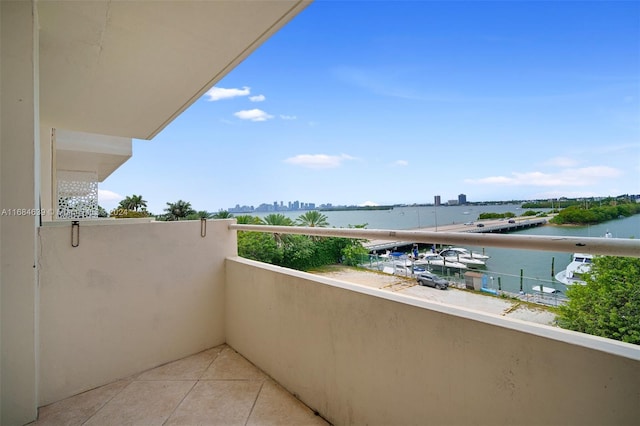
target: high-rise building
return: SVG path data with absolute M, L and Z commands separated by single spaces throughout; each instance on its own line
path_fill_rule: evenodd
M 467 201 L 466 194 L 459 194 L 458 197 L 458 204 L 462 205 L 467 203 Z
M 437 206 L 441 205 L 441 199 L 440 195 L 435 195 L 434 198 L 434 202 L 435 206 Z

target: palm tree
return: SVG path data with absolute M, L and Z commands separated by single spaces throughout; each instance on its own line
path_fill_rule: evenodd
M 202 211 L 198 211 L 190 214 L 184 219 L 188 220 L 210 219 L 213 218 L 213 213 L 203 210 Z
M 266 216 L 262 219 L 262 223 L 266 225 L 279 226 L 293 226 L 294 222 L 289 218 L 279 213 L 273 213 Z
M 238 224 L 263 224 L 262 220 L 259 217 L 250 215 L 241 215 L 236 217 L 236 220 Z
M 133 194 L 133 195 L 125 197 L 125 199 L 119 202 L 119 208 L 126 210 L 140 211 L 138 209 L 146 210 L 147 205 L 147 201 L 143 199 L 142 195 L 137 195 Z
M 212 215 L 212 218 L 217 219 L 224 219 L 231 218 L 234 216 L 229 211 L 225 210 L 219 210 L 218 212 Z
M 323 214 L 316 210 L 312 210 L 305 213 L 301 215 L 296 219 L 296 223 L 301 226 L 314 227 L 326 227 L 329 225 L 327 216 Z
M 165 216 L 168 221 L 172 221 L 184 219 L 189 215 L 197 213 L 192 207 L 190 203 L 182 200 L 178 200 L 177 202 L 173 203 L 166 202 L 167 206 L 164 210 L 167 214 Z
M 279 226 L 293 226 L 294 222 L 289 218 L 279 213 L 273 214 L 273 213 L 264 217 L 261 222 L 266 225 Z M 279 233 L 274 233 L 273 236 L 275 240 L 278 247 L 281 247 L 283 243 L 282 237 Z

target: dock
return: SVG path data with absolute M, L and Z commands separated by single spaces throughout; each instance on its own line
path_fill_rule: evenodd
M 476 221 L 473 225 L 457 224 L 446 225 L 434 227 L 416 228 L 411 230 L 434 232 L 454 232 L 477 233 L 504 233 L 526 228 L 541 226 L 547 224 L 547 218 L 533 218 L 521 219 L 515 218 L 515 223 L 510 223 L 506 220 L 502 219 L 498 220 L 492 219 L 493 220 Z M 371 252 L 375 252 L 383 250 L 390 250 L 410 246 L 415 242 L 409 241 L 369 240 L 362 245 Z M 484 225 L 480 228 L 478 224 Z

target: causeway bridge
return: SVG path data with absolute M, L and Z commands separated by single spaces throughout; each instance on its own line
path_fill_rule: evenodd
M 489 233 L 503 233 L 531 227 L 541 226 L 547 224 L 547 218 L 513 218 L 514 224 L 505 219 L 497 219 L 477 221 L 470 225 L 461 224 L 441 225 L 443 226 L 418 228 L 412 229 L 418 231 L 441 232 Z M 371 252 L 394 249 L 402 247 L 410 246 L 415 242 L 409 241 L 370 240 L 362 244 Z

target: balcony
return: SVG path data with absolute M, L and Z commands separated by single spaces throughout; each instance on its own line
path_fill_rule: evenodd
M 40 409 L 39 419 L 31 425 L 82 424 L 86 425 L 141 424 L 192 425 L 196 424 L 247 425 L 271 424 L 326 425 L 325 421 L 227 345 L 222 345 L 86 392 L 47 406 Z
M 252 410 L 242 411 L 250 423 L 263 409 L 276 410 L 280 403 L 262 395 L 273 391 L 313 422 L 322 420 L 310 414 L 316 411 L 331 424 L 559 424 L 632 424 L 637 421 L 640 392 L 640 348 L 633 345 L 438 303 L 244 259 L 236 256 L 236 229 L 251 229 L 251 225 L 237 225 L 231 220 L 160 223 L 81 222 L 78 230 L 69 223 L 49 223 L 39 228 L 40 257 L 39 294 L 39 404 L 42 417 L 70 397 L 104 385 L 128 386 L 96 413 L 96 420 L 111 413 L 125 413 L 113 405 L 128 394 L 144 395 L 133 390 L 155 380 L 149 377 L 171 378 L 172 366 L 199 364 L 200 375 L 183 378 L 195 386 L 172 415 L 191 410 L 188 399 L 195 398 L 222 354 L 238 352 L 238 363 L 255 366 L 262 388 Z M 484 246 L 513 246 L 572 250 L 576 241 L 541 240 L 505 235 L 465 235 L 442 233 L 440 239 L 483 238 Z M 410 231 L 379 231 L 264 227 L 259 229 L 271 232 L 336 233 L 342 236 L 424 239 L 433 237 Z M 580 239 L 597 253 L 637 253 L 638 243 Z M 301 407 L 293 397 L 279 390 L 281 386 L 310 408 Z M 71 244 L 71 232 L 77 232 L 77 248 Z M 252 378 L 236 377 L 255 388 Z M 205 360 L 218 353 L 207 368 Z M 214 405 L 215 392 L 207 400 Z

